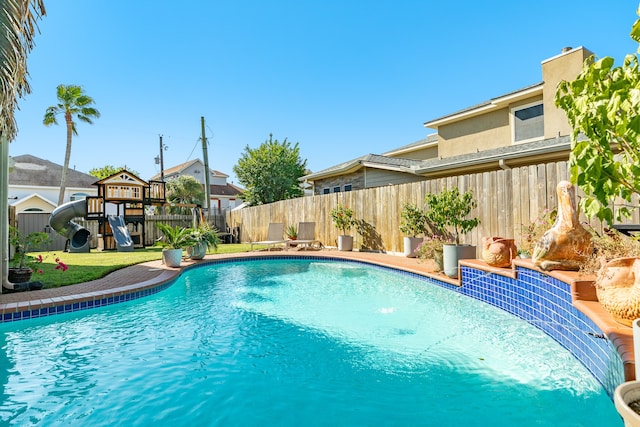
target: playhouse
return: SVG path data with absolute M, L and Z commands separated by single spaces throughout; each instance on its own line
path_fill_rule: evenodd
M 98 195 L 86 197 L 86 208 L 85 219 L 98 221 L 98 250 L 131 250 L 135 247 L 144 247 L 145 237 L 145 212 L 147 207 L 163 205 L 166 201 L 165 194 L 165 183 L 161 181 L 145 181 L 125 169 L 94 183 L 98 186 Z

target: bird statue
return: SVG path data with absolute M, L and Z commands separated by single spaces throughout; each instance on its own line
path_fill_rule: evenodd
M 557 186 L 558 212 L 554 225 L 544 233 L 540 240 L 536 244 L 532 256 L 532 260 L 534 265 L 545 271 L 554 270 L 579 270 L 580 263 L 586 260 L 593 252 L 593 247 L 590 233 L 578 222 L 579 213 L 576 205 L 574 185 L 567 181 L 560 181 Z
M 596 291 L 598 300 L 604 309 L 608 311 L 616 321 L 627 326 L 632 326 L 632 323 L 635 319 L 640 318 L 640 258 L 634 257 L 627 257 L 625 258 L 617 258 L 604 263 L 597 276 L 595 283 Z

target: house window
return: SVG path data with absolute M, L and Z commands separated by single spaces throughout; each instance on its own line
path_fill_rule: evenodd
M 344 191 L 347 192 L 352 191 L 352 184 L 348 184 L 344 185 Z
M 544 112 L 542 103 L 532 104 L 512 109 L 513 131 L 513 137 L 514 143 L 521 143 L 543 138 L 544 136 Z
M 333 192 L 336 193 L 340 192 L 340 186 L 336 186 L 333 188 Z
M 322 193 L 325 194 L 330 194 L 330 189 L 328 188 L 324 188 Z

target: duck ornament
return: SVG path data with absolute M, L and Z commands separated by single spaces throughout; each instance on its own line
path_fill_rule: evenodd
M 579 222 L 579 214 L 576 203 L 574 186 L 569 181 L 562 181 L 557 184 L 558 213 L 554 225 L 545 232 L 534 248 L 532 259 L 534 265 L 545 271 L 554 270 L 579 270 L 580 265 L 593 251 L 591 235 Z

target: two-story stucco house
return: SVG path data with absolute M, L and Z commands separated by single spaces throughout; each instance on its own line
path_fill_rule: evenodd
M 227 182 L 228 175 L 210 168 L 209 173 L 211 209 L 221 211 L 232 209 L 242 203 L 241 197 L 243 190 L 239 187 Z M 204 185 L 206 181 L 205 176 L 205 167 L 203 162 L 199 158 L 191 161 L 168 168 L 164 172 L 164 179 L 165 181 L 179 177 L 184 175 L 193 176 L 196 180 Z M 161 176 L 157 174 L 150 180 L 160 180 Z
M 313 187 L 313 194 L 323 194 L 417 181 L 435 177 L 448 176 L 563 160 L 569 157 L 571 128 L 564 112 L 555 106 L 555 95 L 558 84 L 563 80 L 572 80 L 581 72 L 584 61 L 593 54 L 583 47 L 562 49 L 561 53 L 541 63 L 543 81 L 439 118 L 427 121 L 424 126 L 435 131 L 424 139 L 392 150 L 381 155 L 369 154 L 300 178 Z

